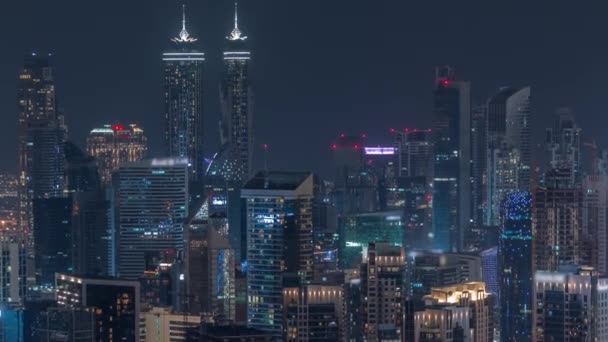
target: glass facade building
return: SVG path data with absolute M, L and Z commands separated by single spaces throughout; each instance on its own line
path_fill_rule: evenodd
M 252 175 L 254 146 L 253 142 L 253 95 L 249 77 L 249 66 L 251 54 L 246 45 L 247 36 L 243 35 L 238 26 L 238 14 L 235 9 L 234 27 L 230 35 L 226 37 L 228 41 L 223 54 L 224 69 L 220 86 L 220 95 L 222 115 L 221 130 L 222 145 L 228 144 L 232 145 L 230 158 L 240 165 L 240 173 L 237 177 L 244 183 Z
M 348 269 L 357 268 L 365 259 L 367 252 L 367 247 L 370 242 L 385 242 L 395 246 L 402 246 L 404 241 L 405 231 L 402 211 L 389 211 L 387 212 L 380 212 L 360 214 L 348 215 L 340 217 L 339 222 L 339 254 L 338 259 L 342 269 Z
M 313 269 L 313 215 L 314 177 L 311 173 L 297 172 L 260 172 L 245 185 L 241 193 L 247 204 L 247 230 L 248 234 L 247 257 L 248 326 L 272 333 L 279 340 L 283 334 L 283 327 L 282 323 L 284 311 L 282 296 L 284 277 L 291 276 L 298 279 L 303 283 L 311 282 Z
M 116 203 L 118 251 L 118 271 L 120 276 L 127 279 L 136 279 L 144 274 L 144 270 L 153 270 L 161 262 L 171 262 L 184 246 L 184 222 L 188 214 L 188 160 L 184 158 L 162 158 L 122 164 L 115 175 L 114 184 Z
M 165 107 L 163 120 L 165 128 L 164 132 L 165 146 L 167 156 L 172 157 L 188 158 L 190 165 L 190 172 L 189 179 L 200 183 L 204 175 L 203 133 L 203 67 L 205 60 L 205 54 L 196 50 L 193 44 L 198 40 L 190 36 L 186 29 L 185 10 L 184 6 L 184 17 L 181 31 L 178 37 L 172 39 L 173 48 L 162 54 L 164 74 L 164 91 Z
M 532 266 L 532 198 L 530 192 L 517 192 L 508 195 L 503 203 L 502 210 L 502 220 L 498 253 L 499 261 L 501 328 L 501 341 L 531 341 L 531 336 L 533 275 Z
M 434 91 L 434 125 L 433 130 L 434 138 L 433 167 L 434 172 L 432 205 L 433 215 L 432 230 L 435 249 L 446 251 L 463 250 L 465 232 L 470 228 L 472 215 L 471 208 L 471 182 L 470 178 L 471 170 L 471 124 L 470 83 L 455 80 L 454 71 L 449 67 L 437 68 L 436 83 Z

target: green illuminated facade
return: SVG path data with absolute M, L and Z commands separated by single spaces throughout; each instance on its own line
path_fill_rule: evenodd
M 339 253 L 339 262 L 342 269 L 356 268 L 362 261 L 363 256 L 367 253 L 367 247 L 370 242 L 387 242 L 396 246 L 402 246 L 404 239 L 404 224 L 402 211 L 386 211 L 360 214 L 342 216 L 339 221 L 340 236 Z

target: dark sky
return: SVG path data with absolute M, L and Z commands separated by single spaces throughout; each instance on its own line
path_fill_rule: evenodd
M 588 140 L 594 136 L 606 144 L 608 81 L 608 3 L 603 1 L 446 1 L 364 0 L 241 0 L 241 23 L 250 40 L 254 58 L 252 69 L 256 95 L 255 125 L 257 145 L 270 144 L 270 168 L 315 170 L 327 175 L 331 140 L 340 132 L 367 133 L 373 143 L 387 141 L 389 127 L 429 127 L 434 66 L 438 64 L 454 64 L 459 78 L 471 81 L 475 101 L 480 102 L 502 85 L 532 85 L 535 133 L 541 136 L 556 106 L 573 106 Z M 161 152 L 161 128 L 162 96 L 160 54 L 180 28 L 180 0 L 116 0 L 94 1 L 54 0 L 4 0 L 0 12 L 0 146 L 0 169 L 16 170 L 16 85 L 17 73 L 24 54 L 32 50 L 55 53 L 59 100 L 68 120 L 71 139 L 82 146 L 89 129 L 107 122 L 136 122 L 143 126 L 151 140 L 152 154 Z M 219 114 L 218 77 L 221 70 L 220 55 L 224 37 L 230 32 L 233 2 L 229 0 L 187 0 L 190 33 L 198 37 L 200 45 L 207 54 L 205 108 L 208 150 L 210 154 L 216 146 Z

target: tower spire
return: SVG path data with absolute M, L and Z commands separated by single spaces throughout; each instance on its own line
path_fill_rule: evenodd
M 184 3 L 182 6 L 182 31 L 186 31 L 186 6 Z
M 234 24 L 234 28 L 238 30 L 238 2 L 235 1 L 235 13 Z
M 172 39 L 173 42 L 180 43 L 189 43 L 197 41 L 197 39 L 190 36 L 186 28 L 186 6 L 184 3 L 182 6 L 182 29 L 178 36 L 178 37 Z
M 238 27 L 238 2 L 235 1 L 234 25 L 234 28 L 231 33 L 230 36 L 226 37 L 228 40 L 232 41 L 236 41 L 240 40 L 243 41 L 247 39 L 247 36 L 243 36 L 242 33 Z

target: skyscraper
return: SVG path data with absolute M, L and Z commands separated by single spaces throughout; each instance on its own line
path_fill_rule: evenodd
M 368 248 L 367 258 L 361 267 L 363 323 L 364 334 L 367 341 L 401 341 L 404 333 L 404 322 L 403 276 L 405 269 L 405 256 L 403 248 L 385 243 L 370 242 Z
M 112 172 L 116 171 L 121 163 L 141 160 L 145 158 L 148 149 L 147 140 L 143 130 L 135 124 L 130 124 L 127 128 L 117 123 L 113 125 L 104 125 L 104 127 L 92 129 L 87 139 L 87 150 L 88 154 L 96 158 L 98 168 L 102 183 L 106 186 L 111 185 Z
M 534 196 L 533 212 L 534 222 L 534 251 L 535 269 L 539 271 L 556 271 L 560 265 L 588 265 L 590 261 L 590 247 L 591 237 L 583 232 L 583 194 L 581 186 L 572 184 L 572 172 L 570 168 L 560 168 L 548 171 L 545 176 L 544 183 L 536 189 Z
M 501 324 L 501 341 L 508 342 L 531 341 L 532 328 L 531 324 L 532 316 L 532 281 L 533 275 L 532 260 L 532 199 L 529 192 L 515 192 L 506 196 L 502 209 L 502 220 L 498 254 L 499 258 L 500 298 Z
M 304 172 L 260 172 L 245 185 L 241 195 L 247 200 L 247 230 L 248 234 L 247 255 L 248 326 L 272 333 L 277 338 L 281 338 L 283 333 L 282 321 L 284 312 L 282 294 L 284 277 L 295 277 L 303 283 L 312 281 L 313 262 L 313 223 L 314 175 Z
M 399 176 L 404 177 L 428 176 L 431 168 L 431 154 L 432 150 L 431 139 L 431 130 L 426 130 L 410 129 L 406 128 L 403 132 L 395 132 L 395 146 L 398 150 Z
M 471 126 L 472 166 L 472 188 L 473 224 L 479 229 L 482 225 L 484 217 L 484 212 L 486 205 L 486 192 L 487 150 L 487 110 L 485 105 L 473 107 L 472 112 Z
M 487 110 L 487 129 L 486 154 L 487 158 L 485 174 L 486 178 L 486 192 L 485 225 L 490 226 L 498 226 L 500 222 L 500 212 L 501 204 L 507 194 L 519 191 L 529 191 L 531 183 L 531 132 L 530 87 L 516 88 L 506 87 L 500 89 L 497 94 L 490 98 L 486 106 Z
M 224 68 L 220 89 L 220 94 L 222 113 L 221 131 L 222 145 L 227 144 L 233 145 L 231 158 L 240 164 L 242 174 L 238 175 L 242 183 L 252 176 L 253 162 L 253 95 L 249 77 L 249 66 L 251 54 L 245 43 L 247 36 L 243 35 L 238 26 L 238 17 L 237 4 L 235 3 L 234 27 L 227 39 L 228 43 L 223 54 Z
M 432 248 L 431 231 L 431 205 L 432 191 L 431 187 L 432 179 L 432 157 L 431 130 L 406 129 L 402 132 L 395 132 L 395 144 L 399 152 L 399 176 L 396 187 L 401 192 L 405 211 L 404 223 L 406 232 L 404 246 L 406 250 Z
M 166 153 L 168 157 L 188 158 L 189 166 L 189 180 L 201 183 L 204 175 L 203 134 L 203 67 L 205 59 L 205 54 L 196 50 L 193 44 L 198 40 L 191 36 L 186 29 L 185 4 L 181 31 L 177 37 L 172 39 L 173 47 L 167 52 L 163 53 L 162 57 L 164 72 L 164 86 L 165 108 L 164 115 L 165 133 L 164 133 Z
M 46 286 L 53 286 L 54 276 L 56 272 L 69 273 L 73 272 L 72 241 L 72 215 L 73 207 L 71 197 L 58 198 L 35 199 L 33 205 L 34 219 L 35 263 L 37 283 Z
M 184 221 L 188 214 L 188 160 L 184 158 L 160 158 L 122 164 L 113 180 L 115 188 L 118 249 L 118 271 L 120 276 L 127 279 L 136 279 L 143 275 L 145 270 L 155 269 L 162 262 L 172 262 L 177 254 L 183 251 L 184 245 Z
M 453 69 L 449 67 L 437 68 L 434 93 L 434 121 L 433 182 L 434 186 L 433 199 L 433 220 L 434 248 L 446 251 L 462 250 L 464 246 L 464 237 L 471 224 L 471 182 L 470 178 L 471 170 L 471 122 L 470 83 L 456 80 Z
M 558 168 L 570 170 L 570 182 L 575 185 L 581 182 L 581 128 L 578 127 L 573 116 L 572 110 L 568 108 L 559 108 L 557 111 L 557 118 L 553 128 L 548 128 L 546 134 L 547 142 L 547 148 L 550 154 L 550 164 L 551 168 Z
M 56 202 L 64 197 L 65 184 L 64 163 L 64 144 L 67 133 L 63 120 L 63 116 L 58 113 L 57 104 L 54 71 L 50 56 L 39 56 L 34 53 L 25 57 L 23 68 L 19 73 L 18 88 L 18 146 L 19 168 L 19 209 L 18 222 L 19 230 L 22 235 L 19 240 L 25 239 L 28 252 L 28 282 L 34 282 L 34 254 L 35 236 L 37 231 L 39 237 L 52 232 L 43 230 L 52 228 L 41 223 L 48 217 L 56 215 L 39 210 L 37 214 L 45 217 L 35 218 L 35 201 L 38 208 L 54 207 L 52 203 L 43 204 L 44 201 Z
M 223 236 L 212 224 L 208 209 L 209 199 L 205 199 L 196 212 L 190 213 L 185 228 L 186 242 L 185 263 L 186 293 L 189 305 L 186 309 L 193 314 L 199 314 L 203 313 L 212 314 L 216 319 L 234 321 L 235 317 L 235 253 L 229 242 L 227 236 Z
M 67 141 L 65 147 L 67 166 L 67 189 L 72 201 L 72 253 L 74 273 L 86 275 L 108 275 L 113 273 L 114 266 L 112 262 L 113 254 L 114 235 L 110 225 L 110 202 L 106 199 L 99 174 L 95 158 L 88 156 L 75 145 Z
M 531 119 L 530 97 L 531 91 L 530 87 L 514 88 L 506 87 L 501 89 L 487 102 L 487 139 L 488 149 L 500 148 L 503 141 L 510 148 L 518 150 L 521 157 L 519 165 L 519 171 L 520 175 L 518 184 L 518 188 L 522 191 L 528 191 L 530 187 L 530 177 L 532 157 L 531 124 Z
M 574 266 L 561 266 L 558 270 L 550 272 L 546 271 L 536 271 L 534 275 L 534 322 L 533 342 L 556 341 L 608 341 L 608 331 L 606 323 L 608 319 L 608 312 L 605 308 L 608 304 L 608 279 L 600 276 L 594 268 Z
M 608 274 L 608 223 L 607 218 L 608 208 L 608 175 L 604 174 L 586 176 L 583 180 L 583 190 L 584 196 L 583 203 L 583 232 L 593 237 L 592 242 L 592 250 L 590 266 L 592 266 L 598 271 L 603 274 Z

